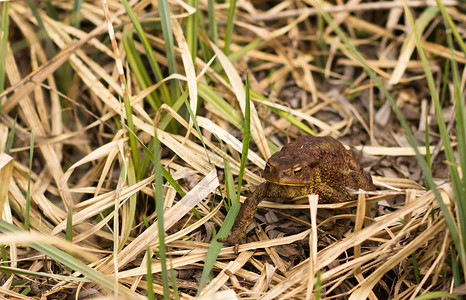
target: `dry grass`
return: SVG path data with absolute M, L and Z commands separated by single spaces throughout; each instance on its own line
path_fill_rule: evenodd
M 151 260 L 154 294 L 163 294 L 155 196 L 153 166 L 141 167 L 147 155 L 140 144 L 134 143 L 125 98 L 131 101 L 133 129 L 142 144 L 150 145 L 155 133 L 162 146 L 162 164 L 182 189 L 182 193 L 166 181 L 163 186 L 165 239 L 168 267 L 174 270 L 179 299 L 191 298 L 198 292 L 208 300 L 213 293 L 222 298 L 311 299 L 315 288 L 323 299 L 410 299 L 430 291 L 453 291 L 452 241 L 433 192 L 423 189 L 423 176 L 405 136 L 385 99 L 357 60 L 306 1 L 238 1 L 229 57 L 223 52 L 228 5 L 216 4 L 216 21 L 220 32 L 217 46 L 210 38 L 207 20 L 208 1 L 199 1 L 200 23 L 195 33 L 199 38 L 194 62 L 191 41 L 185 27 L 194 9 L 182 1 L 170 2 L 175 49 L 172 54 L 166 52 L 156 1 L 139 1 L 133 7 L 145 30 L 163 74 L 163 81 L 155 81 L 141 42 L 134 33 L 133 45 L 151 78 L 147 85 L 142 84 L 123 46 L 124 36 L 133 26 L 120 1 L 82 3 L 80 27 L 68 25 L 73 3 L 69 1 L 50 1 L 58 13 L 58 21 L 52 18 L 44 3 L 36 3 L 47 34 L 58 55 L 53 56 L 26 1 L 9 2 L 9 44 L 5 62 L 6 88 L 0 95 L 0 219 L 24 229 L 29 206 L 29 231 L 12 231 L 3 226 L 0 238 L 4 268 L 0 269 L 0 296 L 7 298 L 30 299 L 40 296 L 54 298 L 123 295 L 131 299 L 147 295 L 147 259 Z M 318 206 L 319 215 L 314 215 L 316 200 L 311 197 L 291 203 L 262 202 L 248 243 L 241 245 L 238 257 L 230 246 L 222 248 L 214 264 L 212 280 L 199 292 L 199 280 L 209 246 L 225 217 L 225 165 L 228 161 L 235 180 L 240 172 L 243 119 L 246 101 L 243 79 L 248 70 L 253 93 L 251 107 L 251 145 L 242 184 L 249 189 L 261 182 L 260 173 L 269 155 L 287 142 L 302 134 L 332 135 L 358 153 L 379 190 L 359 196 L 358 202 Z M 421 145 L 428 129 L 433 171 L 442 197 L 454 216 L 457 212 L 423 71 L 400 2 L 355 3 L 351 6 L 341 5 L 325 6 L 385 83 L 406 117 Z M 422 1 L 408 1 L 421 29 L 424 50 L 428 53 L 438 86 L 446 88 L 443 108 L 447 124 L 454 124 L 450 77 L 444 79 L 445 61 L 454 58 L 464 70 L 466 58 L 462 51 L 450 52 L 444 36 L 441 15 Z M 317 239 L 315 223 L 322 232 L 332 219 L 324 211 L 342 207 L 354 207 L 354 228 L 340 241 L 330 235 Z M 464 7 L 457 1 L 444 1 L 449 13 L 464 37 Z M 112 46 L 103 8 L 107 8 L 117 43 Z M 158 107 L 148 103 L 154 93 L 166 103 Z M 34 155 L 30 166 L 29 155 L 32 131 L 34 135 Z M 196 116 L 195 121 L 187 114 L 183 95 Z M 167 69 L 171 57 L 176 63 L 177 72 Z M 165 83 L 170 90 L 171 101 L 164 94 Z M 426 146 L 419 146 L 420 153 L 426 154 Z M 120 56 L 115 59 L 116 46 Z

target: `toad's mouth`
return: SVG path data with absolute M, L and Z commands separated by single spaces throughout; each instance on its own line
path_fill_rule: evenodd
M 275 185 L 284 186 L 300 186 L 305 187 L 303 186 L 307 186 L 312 182 L 295 182 L 277 181 L 268 179 L 267 182 L 269 182 Z

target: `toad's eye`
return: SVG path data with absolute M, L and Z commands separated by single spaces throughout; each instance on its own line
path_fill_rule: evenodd
M 296 175 L 298 175 L 301 171 L 302 173 L 302 167 L 300 166 L 296 167 L 292 170 L 292 172 L 295 176 Z

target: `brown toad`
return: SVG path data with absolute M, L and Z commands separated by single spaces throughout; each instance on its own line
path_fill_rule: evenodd
M 318 194 L 320 203 L 335 203 L 356 200 L 356 195 L 351 193 L 360 189 L 368 191 L 375 190 L 371 177 L 363 169 L 356 158 L 339 142 L 331 137 L 324 137 L 302 136 L 295 141 L 284 146 L 281 150 L 270 157 L 266 165 L 263 176 L 267 181 L 259 185 L 256 189 L 245 201 L 241 207 L 232 229 L 228 237 L 217 239 L 221 242 L 226 242 L 235 246 L 236 253 L 239 245 L 244 239 L 246 234 L 246 229 L 251 222 L 259 204 L 264 198 L 285 198 L 289 199 L 310 194 Z M 337 221 L 335 226 L 341 228 L 332 230 L 338 235 L 342 235 L 349 225 L 349 220 Z M 336 214 L 347 213 L 345 209 L 335 210 Z

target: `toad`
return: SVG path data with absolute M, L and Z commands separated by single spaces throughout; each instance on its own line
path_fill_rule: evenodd
M 329 136 L 325 137 L 304 136 L 284 146 L 281 150 L 270 157 L 263 172 L 263 177 L 266 181 L 257 187 L 253 193 L 248 197 L 242 205 L 229 236 L 225 238 L 219 238 L 218 241 L 234 245 L 237 254 L 239 245 L 245 239 L 247 227 L 252 221 L 259 203 L 265 198 L 283 198 L 290 199 L 311 194 L 319 194 L 319 203 L 330 204 L 354 200 L 358 197 L 353 192 L 362 189 L 368 191 L 376 190 L 371 178 L 363 169 L 351 152 L 345 149 L 341 143 Z M 337 220 L 332 232 L 340 238 L 349 226 L 349 219 Z M 335 214 L 347 213 L 349 209 L 336 209 Z

